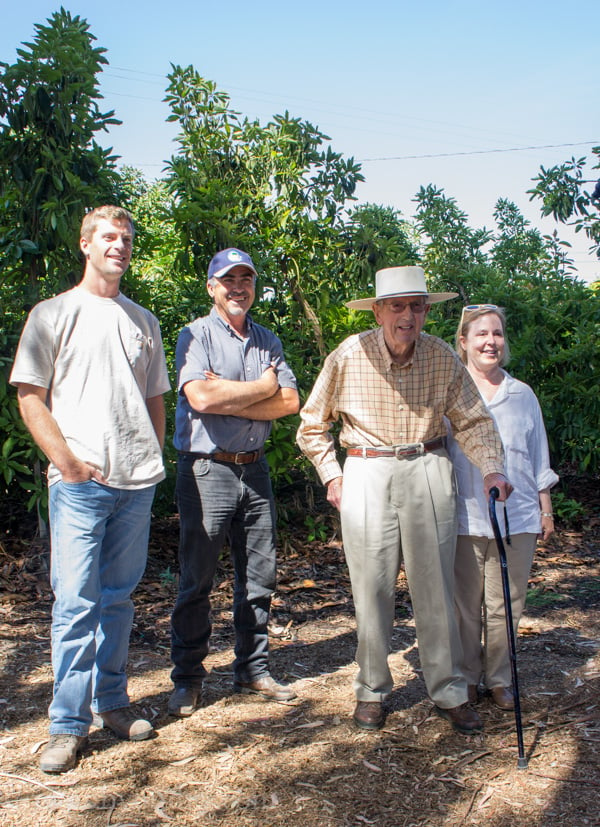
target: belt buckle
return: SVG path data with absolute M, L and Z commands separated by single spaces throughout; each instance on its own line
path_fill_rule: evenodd
M 413 445 L 396 446 L 394 450 L 396 458 L 399 459 L 403 457 L 412 456 L 416 455 L 421 456 L 425 453 L 425 447 L 423 442 L 412 444 Z
M 237 465 L 247 464 L 256 461 L 257 457 L 257 452 L 251 452 L 244 451 L 235 453 L 234 462 Z

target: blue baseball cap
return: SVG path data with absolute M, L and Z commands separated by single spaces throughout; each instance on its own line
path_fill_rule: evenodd
M 220 251 L 214 255 L 209 264 L 208 271 L 208 278 L 218 278 L 222 277 L 233 268 L 240 265 L 247 267 L 257 277 L 257 272 L 249 255 L 245 252 L 236 248 L 228 248 Z

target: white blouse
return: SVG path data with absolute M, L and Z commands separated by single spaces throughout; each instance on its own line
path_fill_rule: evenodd
M 504 378 L 491 401 L 484 400 L 496 424 L 504 445 L 506 476 L 514 488 L 507 502 L 510 534 L 527 533 L 541 533 L 540 506 L 538 492 L 555 485 L 559 478 L 550 466 L 548 443 L 541 410 L 538 400 L 530 387 L 503 371 Z M 457 505 L 458 517 L 458 534 L 494 538 L 481 473 L 464 455 L 449 432 L 448 439 L 448 451 L 454 465 L 458 491 Z M 497 516 L 502 535 L 504 531 L 503 503 L 496 503 Z

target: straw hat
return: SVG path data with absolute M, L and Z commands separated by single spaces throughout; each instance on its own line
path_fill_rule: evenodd
M 353 300 L 345 303 L 348 308 L 360 310 L 372 310 L 373 303 L 382 299 L 406 296 L 423 296 L 428 304 L 438 303 L 458 296 L 456 292 L 440 293 L 428 293 L 423 268 L 416 266 L 401 266 L 386 268 L 376 272 L 376 296 L 372 298 Z

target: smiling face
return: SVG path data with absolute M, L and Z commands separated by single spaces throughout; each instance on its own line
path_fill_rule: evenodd
M 423 327 L 425 319 L 430 308 L 422 295 L 410 295 L 386 299 L 373 304 L 373 310 L 377 323 L 383 328 L 385 343 L 394 360 L 398 362 L 407 361 L 411 356 L 414 349 L 414 345 Z
M 127 269 L 131 260 L 133 240 L 133 228 L 127 220 L 111 220 L 101 217 L 89 239 L 83 236 L 80 240 L 80 247 L 85 259 L 85 267 L 83 285 L 92 291 L 107 296 L 113 296 L 118 293 L 120 280 Z
M 219 278 L 215 278 L 207 283 L 207 287 L 209 294 L 213 299 L 217 312 L 235 329 L 239 330 L 245 327 L 245 318 L 253 303 L 255 296 L 255 278 L 253 273 L 243 264 L 231 268 L 226 274 Z
M 469 323 L 466 334 L 460 337 L 460 344 L 466 356 L 468 369 L 481 373 L 487 373 L 497 370 L 503 363 L 505 351 L 505 335 L 502 320 L 498 314 L 491 312 L 480 316 Z

